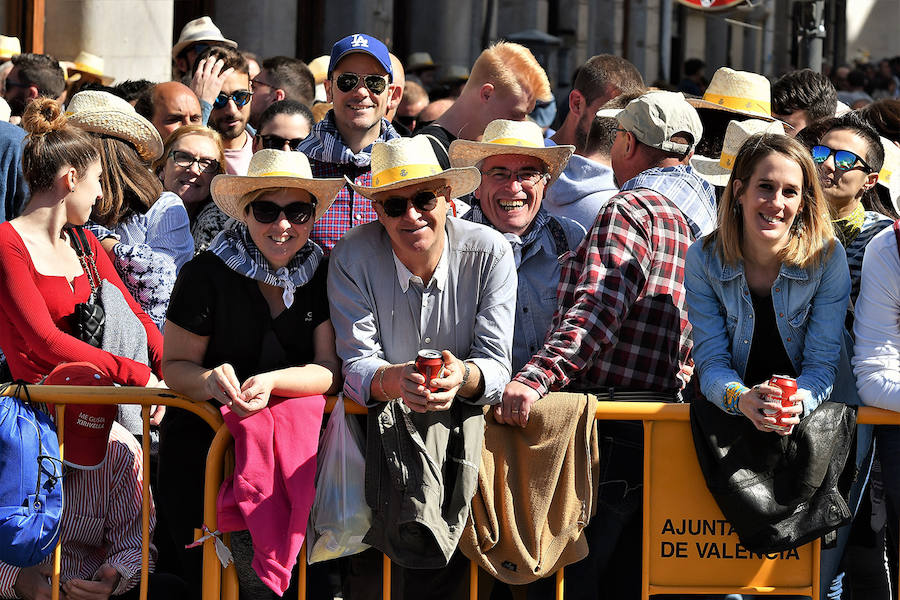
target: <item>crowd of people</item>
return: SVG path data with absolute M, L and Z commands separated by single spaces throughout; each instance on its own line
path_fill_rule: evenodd
M 788 440 L 802 439 L 816 460 L 830 461 L 838 432 L 816 429 L 830 414 L 863 404 L 900 411 L 900 110 L 895 61 L 878 64 L 879 100 L 841 96 L 858 78 L 853 70 L 839 83 L 806 68 L 777 79 L 722 67 L 707 82 L 701 61 L 690 61 L 680 93 L 646 86 L 636 66 L 616 55 L 596 55 L 580 66 L 554 130 L 546 111 L 554 102 L 546 72 L 526 47 L 501 40 L 484 49 L 462 80 L 436 82 L 431 57 L 416 52 L 405 64 L 374 36 L 359 32 L 335 42 L 329 55 L 309 61 L 244 53 L 206 17 L 187 23 L 172 51 L 173 80 L 112 82 L 90 54 L 64 66 L 47 55 L 14 53 L 0 70 L 12 122 L 0 122 L 0 344 L 9 381 L 164 387 L 220 410 L 235 440 L 235 472 L 218 493 L 219 529 L 227 531 L 244 599 L 296 593 L 298 556 L 315 496 L 317 451 L 328 394 L 364 405 L 365 501 L 371 512 L 368 529 L 357 534 L 371 549 L 308 568 L 308 598 L 379 598 L 384 554 L 391 559 L 393 598 L 468 598 L 468 560 L 500 565 L 486 598 L 552 598 L 550 568 L 565 566 L 566 597 L 631 599 L 641 594 L 643 431 L 639 422 L 586 420 L 582 433 L 574 426 L 598 399 L 691 402 L 699 456 L 704 434 L 742 455 L 779 456 Z M 150 598 L 200 598 L 202 553 L 193 544 L 203 524 L 205 458 L 215 432 L 189 410 L 153 408 L 152 473 L 143 473 L 140 411 L 121 407 L 100 436 L 68 426 L 61 580 L 65 599 L 137 598 L 140 573 L 140 485 L 148 477 L 153 491 Z M 828 516 L 790 522 L 790 535 L 829 538 L 821 560 L 822 598 L 890 598 L 897 585 L 897 522 L 900 511 L 900 428 L 859 426 L 841 461 L 851 484 L 819 494 L 833 503 Z M 23 568 L 0 562 L 0 598 L 50 598 L 49 560 Z M 521 471 L 485 490 L 485 466 L 507 460 L 499 448 L 531 435 Z M 497 547 L 479 539 L 481 516 L 495 511 L 521 533 Z M 571 539 L 532 539 L 545 518 L 580 523 Z M 742 520 L 785 527 L 771 509 L 751 502 Z M 551 493 L 581 499 L 549 511 L 530 510 Z M 101 304 L 106 316 L 101 330 L 77 316 L 90 304 Z M 556 461 L 582 477 L 549 477 L 536 466 Z M 723 476 L 728 460 L 702 460 L 708 481 Z M 581 392 L 563 415 L 548 393 Z M 795 379 L 797 392 L 784 398 L 774 375 Z M 432 374 L 416 363 L 425 350 L 440 366 Z M 516 506 L 513 479 L 533 495 Z M 788 514 L 812 512 L 813 501 L 790 505 Z

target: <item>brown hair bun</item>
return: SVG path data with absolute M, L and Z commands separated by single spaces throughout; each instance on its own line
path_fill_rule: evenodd
M 22 126 L 30 135 L 41 135 L 60 130 L 66 125 L 67 119 L 62 112 L 58 103 L 51 98 L 41 97 L 33 100 L 27 107 L 22 118 Z

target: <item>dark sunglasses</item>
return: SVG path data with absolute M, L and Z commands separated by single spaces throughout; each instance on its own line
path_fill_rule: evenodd
M 186 169 L 190 169 L 195 162 L 199 167 L 201 172 L 209 172 L 218 170 L 219 164 L 218 160 L 207 158 L 198 158 L 185 151 L 173 150 L 168 153 L 175 164 L 180 167 Z
M 270 224 L 276 221 L 283 212 L 288 221 L 295 225 L 299 225 L 307 222 L 314 215 L 317 202 L 314 197 L 311 202 L 294 202 L 285 206 L 281 206 L 273 202 L 261 200 L 252 201 L 249 206 L 255 220 L 262 224 Z
M 218 95 L 213 104 L 213 109 L 220 109 L 225 107 L 229 100 L 233 100 L 237 108 L 241 108 L 251 100 L 253 93 L 246 90 L 239 90 L 231 93 L 230 95 L 223 92 Z
M 295 150 L 305 138 L 283 138 L 283 137 L 271 134 L 260 135 L 262 148 L 269 149 L 284 150 L 285 144 L 288 144 L 291 150 Z
M 376 95 L 381 94 L 386 89 L 388 84 L 386 76 L 376 75 L 368 75 L 362 76 L 355 73 L 346 72 L 339 75 L 336 79 L 336 86 L 342 92 L 346 93 L 350 92 L 356 88 L 362 78 L 367 89 Z
M 434 191 L 419 191 L 410 198 L 399 196 L 392 196 L 379 201 L 382 205 L 386 215 L 394 218 L 399 217 L 406 213 L 408 204 L 406 202 L 411 202 L 418 212 L 430 212 L 436 208 L 438 194 Z
M 821 145 L 815 145 L 811 150 L 813 159 L 817 164 L 821 164 L 828 160 L 830 156 L 834 155 L 834 160 L 835 168 L 840 171 L 848 171 L 854 168 L 857 163 L 860 163 L 865 169 L 868 174 L 874 170 L 860 157 L 851 151 L 833 149 L 827 146 Z

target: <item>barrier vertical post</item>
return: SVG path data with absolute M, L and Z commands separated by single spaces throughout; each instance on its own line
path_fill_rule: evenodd
M 384 600 L 390 600 L 391 596 L 391 563 L 387 555 L 383 555 L 383 575 L 382 598 Z
M 306 552 L 306 542 L 305 540 L 301 547 L 298 562 L 298 600 L 306 600 L 307 569 Z

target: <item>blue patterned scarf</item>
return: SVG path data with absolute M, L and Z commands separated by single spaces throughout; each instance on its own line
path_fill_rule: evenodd
M 287 309 L 293 304 L 295 289 L 304 285 L 310 280 L 321 262 L 324 254 L 320 246 L 310 240 L 296 253 L 287 266 L 274 270 L 252 240 L 246 225 L 241 225 L 222 231 L 213 239 L 208 249 L 225 263 L 232 270 L 242 275 L 284 289 L 282 297 Z
M 344 144 L 334 120 L 334 113 L 331 109 L 322 120 L 314 125 L 310 134 L 296 149 L 309 157 L 323 163 L 352 164 L 358 167 L 366 167 L 370 166 L 372 144 L 382 142 L 401 137 L 386 118 L 381 118 L 381 132 L 378 138 L 370 145 L 355 154 Z

